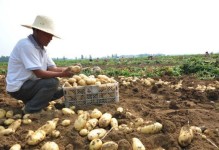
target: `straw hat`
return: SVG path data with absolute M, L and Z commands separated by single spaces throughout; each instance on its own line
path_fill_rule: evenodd
M 56 35 L 53 21 L 52 20 L 52 19 L 46 16 L 38 15 L 35 19 L 34 23 L 31 25 L 21 25 L 28 28 L 33 28 L 38 29 L 47 33 L 51 34 L 55 37 L 60 38 L 60 37 Z

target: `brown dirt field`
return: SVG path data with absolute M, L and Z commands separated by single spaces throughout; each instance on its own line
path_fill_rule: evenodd
M 178 138 L 181 127 L 187 124 L 202 127 L 204 134 L 215 144 L 219 147 L 219 88 L 202 92 L 197 90 L 188 88 L 192 86 L 195 87 L 199 84 L 202 85 L 208 85 L 214 82 L 213 80 L 199 80 L 192 77 L 185 76 L 180 78 L 164 77 L 161 79 L 164 81 L 168 81 L 174 84 L 179 82 L 179 80 L 183 80 L 182 87 L 181 89 L 175 90 L 165 85 L 155 85 L 147 87 L 139 83 L 133 84 L 127 87 L 120 84 L 119 93 L 120 98 L 118 103 L 81 107 L 77 107 L 76 110 L 81 109 L 89 111 L 97 108 L 103 112 L 108 112 L 112 114 L 112 116 L 118 119 L 119 124 L 129 124 L 139 117 L 141 117 L 146 121 L 155 121 L 160 122 L 163 126 L 162 130 L 158 133 L 154 134 L 145 134 L 137 132 L 135 129 L 127 133 L 120 131 L 112 130 L 103 140 L 103 142 L 109 141 L 113 141 L 119 144 L 119 150 L 131 150 L 132 138 L 136 137 L 140 139 L 144 145 L 149 150 L 161 150 L 162 148 L 166 150 L 216 150 L 217 148 L 208 141 L 199 135 L 195 135 L 190 145 L 184 148 L 179 146 Z M 59 146 L 60 150 L 88 150 L 90 141 L 85 137 L 80 136 L 78 132 L 73 128 L 73 124 L 78 115 L 67 116 L 62 114 L 60 109 L 45 111 L 32 118 L 32 123 L 28 125 L 22 124 L 20 128 L 13 134 L 6 136 L 0 135 L 0 150 L 9 150 L 13 144 L 18 143 L 22 146 L 22 150 L 35 150 L 40 149 L 43 144 L 48 141 L 55 141 Z M 27 134 L 28 130 L 36 130 L 48 121 L 56 117 L 60 118 L 56 129 L 61 132 L 60 137 L 54 138 L 48 135 L 45 140 L 35 146 L 29 146 L 26 142 L 25 138 Z M 0 88 L 0 108 L 7 110 L 12 110 L 16 113 L 19 113 L 22 105 L 18 104 L 16 100 L 8 96 L 5 92 L 5 87 L 4 78 L 2 78 Z M 131 112 L 132 115 L 127 115 L 116 112 L 117 107 L 123 107 L 125 111 Z M 63 127 L 60 122 L 67 118 L 71 120 L 71 124 L 67 127 Z M 3 125 L 4 119 L 0 119 L 0 125 Z M 109 130 L 110 126 L 105 129 Z

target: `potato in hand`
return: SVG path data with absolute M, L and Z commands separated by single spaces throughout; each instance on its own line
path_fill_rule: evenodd
M 82 67 L 77 65 L 73 66 L 69 66 L 66 70 L 73 73 L 80 73 L 82 69 Z

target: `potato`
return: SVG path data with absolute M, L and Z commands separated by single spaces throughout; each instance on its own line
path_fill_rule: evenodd
M 94 118 L 90 119 L 86 122 L 85 129 L 86 127 L 89 131 L 95 128 L 98 122 L 98 119 Z
M 111 127 L 117 130 L 118 128 L 118 120 L 116 118 L 112 118 L 110 122 Z
M 86 78 L 85 81 L 87 85 L 95 85 L 96 81 L 96 79 L 94 78 Z
M 42 146 L 40 150 L 59 150 L 59 146 L 54 142 L 49 142 L 51 141 L 47 142 Z
M 32 123 L 32 120 L 27 118 L 25 119 L 23 119 L 22 122 L 24 124 L 28 124 Z
M 106 133 L 106 130 L 102 128 L 98 128 L 98 129 L 91 130 L 88 134 L 88 139 L 90 140 L 102 138 Z
M 76 113 L 71 109 L 69 108 L 62 108 L 62 113 L 65 115 L 72 115 Z
M 30 117 L 30 114 L 25 114 L 23 117 L 23 119 L 26 119 Z
M 22 115 L 21 114 L 17 114 L 12 117 L 14 119 L 21 119 L 22 117 Z
M 112 116 L 110 113 L 104 113 L 100 118 L 98 122 L 98 123 L 100 127 L 107 127 L 110 123 Z
M 179 138 L 178 136 L 178 141 L 180 145 L 180 146 L 184 147 L 189 145 L 191 142 L 193 138 L 193 130 L 187 125 L 185 126 L 183 126 L 180 131 Z
M 16 132 L 16 130 L 20 127 L 21 123 L 21 119 L 19 119 L 15 121 L 11 124 L 10 125 L 7 129 L 3 129 L 5 128 L 3 126 L 0 130 L 0 135 L 8 135 Z
M 27 140 L 27 144 L 30 145 L 36 145 L 45 139 L 46 135 L 46 132 L 42 130 L 38 130 L 36 131 L 31 135 L 30 135 L 26 138 L 29 138 Z
M 139 127 L 139 126 L 143 125 L 144 121 L 143 118 L 136 118 L 134 123 L 135 127 Z
M 87 129 L 81 129 L 79 133 L 81 136 L 87 136 L 89 132 L 89 130 Z
M 63 126 L 69 126 L 71 122 L 69 119 L 66 119 L 62 121 L 61 124 Z
M 14 132 L 13 131 L 12 129 L 7 129 L 9 128 L 0 130 L 0 135 L 9 135 Z
M 15 144 L 8 150 L 21 150 L 21 145 L 19 144 Z
M 5 125 L 9 125 L 13 123 L 15 120 L 10 118 L 8 120 L 7 118 L 4 122 Z
M 60 135 L 60 131 L 56 130 L 54 130 L 51 132 L 51 136 L 55 138 L 59 137 Z
M 12 123 L 8 128 L 8 129 L 12 129 L 14 133 L 21 125 L 21 119 L 18 119 Z
M 64 85 L 64 87 L 72 87 L 72 86 L 69 82 L 65 82 Z
M 47 124 L 45 124 L 38 129 L 38 130 L 42 130 L 45 131 L 46 134 L 48 134 L 52 132 L 54 130 L 55 130 L 56 127 L 59 120 L 59 118 L 55 118 L 52 120 L 50 120 L 45 123 Z
M 81 79 L 83 79 L 78 75 L 74 75 L 73 78 L 75 78 L 77 82 Z
M 157 133 L 162 129 L 162 124 L 158 123 L 160 122 L 155 122 L 155 123 L 148 125 L 146 125 L 142 127 L 138 127 L 137 130 L 142 133 L 148 134 L 152 134 Z
M 106 142 L 102 145 L 101 150 L 118 150 L 118 144 L 116 142 L 112 141 L 107 141 L 109 142 Z
M 0 109 L 0 119 L 4 118 L 6 114 L 6 111 L 4 109 Z
M 102 116 L 102 112 L 100 111 L 96 108 L 91 112 L 91 116 L 90 114 L 91 118 L 97 118 L 97 119 L 101 117 Z
M 78 85 L 82 86 L 86 86 L 87 85 L 85 80 L 84 79 L 80 79 L 78 82 Z
M 121 125 L 120 124 L 118 128 L 121 132 L 122 131 L 126 133 L 130 133 L 133 132 L 133 129 L 127 125 L 126 124 L 122 124 Z
M 85 127 L 87 120 L 87 118 L 85 114 L 81 114 L 81 116 L 80 114 L 76 120 L 75 119 L 74 126 L 75 130 L 79 131 Z
M 28 130 L 28 132 L 25 138 L 26 140 L 35 132 L 32 130 Z
M 4 126 L 0 126 L 0 133 L 2 129 L 3 131 L 5 129 Z
M 72 77 L 73 78 L 69 78 L 68 81 L 68 82 L 72 84 L 76 82 L 77 80 L 76 79 Z
M 31 134 L 32 133 L 28 133 L 32 135 L 28 135 L 27 138 L 27 144 L 31 145 L 35 145 L 44 140 L 47 134 L 49 134 L 54 130 L 55 130 L 56 127 L 59 120 L 59 118 L 55 118 L 52 120 L 50 120 L 45 123 L 47 124 L 45 124 L 39 128 L 33 133 Z
M 121 107 L 118 107 L 117 110 L 117 111 L 121 113 L 125 110 Z
M 194 133 L 202 133 L 202 129 L 199 127 L 195 126 L 191 126 L 190 128 L 193 132 Z
M 7 117 L 5 118 L 12 118 L 14 113 L 11 109 L 10 111 L 7 111 L 5 116 Z
M 96 80 L 95 85 L 101 85 L 101 82 Z
M 94 139 L 90 142 L 89 146 L 89 150 L 99 150 L 102 146 L 102 141 L 99 139 Z
M 76 66 L 70 66 L 66 69 L 73 73 L 77 73 L 81 72 L 81 68 L 82 69 L 80 66 L 74 65 Z
M 145 150 L 145 148 L 141 141 L 137 138 L 132 138 L 132 149 L 135 150 Z
M 88 77 L 88 76 L 84 74 L 79 74 L 79 76 L 83 79 L 89 78 Z

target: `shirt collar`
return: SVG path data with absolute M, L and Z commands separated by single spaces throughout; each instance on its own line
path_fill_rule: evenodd
M 45 49 L 40 47 L 33 37 L 33 35 L 31 33 L 28 37 L 29 39 L 35 47 L 36 49 L 41 50 L 45 50 Z

